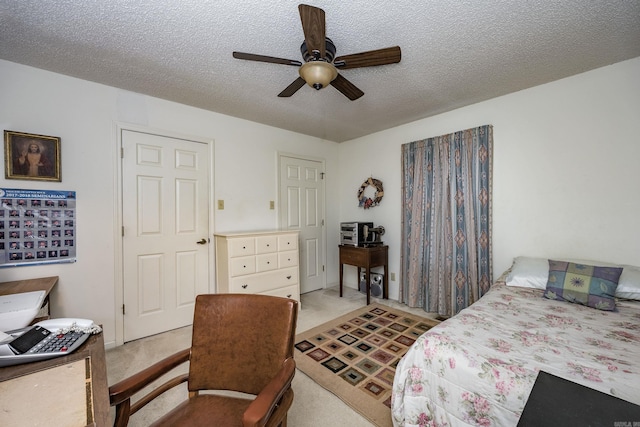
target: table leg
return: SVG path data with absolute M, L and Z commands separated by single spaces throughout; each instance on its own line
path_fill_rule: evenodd
M 343 264 L 344 263 L 340 262 L 339 271 L 339 292 L 341 298 L 343 295 Z
M 384 299 L 388 299 L 388 260 L 385 260 L 384 266 L 383 285 L 383 297 Z
M 370 268 L 371 267 L 367 266 L 365 272 L 366 292 L 367 305 L 371 304 L 370 303 Z
M 382 297 L 385 299 L 389 299 L 389 277 L 387 265 L 386 263 L 384 266 L 384 275 L 382 278 Z

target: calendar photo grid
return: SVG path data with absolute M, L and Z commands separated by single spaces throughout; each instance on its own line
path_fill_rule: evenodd
M 71 191 L 28 190 L 1 188 L 0 193 L 0 267 L 5 267 L 53 263 L 76 262 L 76 225 L 77 220 L 76 209 L 76 193 Z

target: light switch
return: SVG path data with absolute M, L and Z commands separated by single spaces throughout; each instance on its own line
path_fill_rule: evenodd
M 275 203 L 274 201 L 270 201 L 269 206 L 270 206 L 270 210 L 274 210 L 275 208 Z
M 396 277 L 395 272 L 391 272 L 390 275 L 390 279 L 391 281 L 395 281 L 396 279 Z
M 224 210 L 224 200 L 219 199 L 217 202 L 218 206 L 218 210 Z

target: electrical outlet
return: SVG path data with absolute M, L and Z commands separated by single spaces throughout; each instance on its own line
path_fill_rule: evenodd
M 224 200 L 221 200 L 221 199 L 217 201 L 218 209 L 219 210 L 224 210 Z
M 275 203 L 274 201 L 270 201 L 269 206 L 270 206 L 270 210 L 274 210 L 275 208 Z
M 391 281 L 395 281 L 396 279 L 396 277 L 395 272 L 391 272 L 390 275 L 390 279 Z

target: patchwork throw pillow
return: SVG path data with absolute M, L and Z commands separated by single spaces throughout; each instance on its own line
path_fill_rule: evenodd
M 549 266 L 548 280 L 544 294 L 546 298 L 576 303 L 602 310 L 615 311 L 615 294 L 619 279 L 623 269 L 616 267 L 601 267 L 562 261 L 548 260 Z

